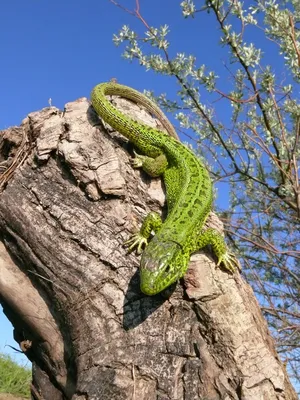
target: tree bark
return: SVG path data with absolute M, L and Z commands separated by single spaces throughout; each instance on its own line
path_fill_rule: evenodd
M 0 296 L 4 311 L 15 327 L 15 338 L 34 366 L 33 397 L 48 399 L 137 399 L 142 400 L 245 399 L 297 399 L 285 369 L 279 359 L 265 321 L 251 289 L 239 274 L 231 275 L 218 268 L 208 249 L 192 256 L 188 273 L 177 285 L 154 297 L 146 297 L 139 291 L 138 256 L 127 253 L 122 244 L 138 227 L 149 210 L 166 212 L 164 193 L 159 179 L 151 179 L 130 166 L 131 145 L 120 134 L 101 124 L 86 98 L 66 104 L 64 112 L 52 107 L 29 114 L 19 127 L 10 128 L 0 133 L 0 166 L 2 189 L 0 207 Z M 155 127 L 157 122 L 138 106 L 123 99 L 113 99 L 120 109 Z M 222 229 L 220 222 L 212 213 L 207 224 Z

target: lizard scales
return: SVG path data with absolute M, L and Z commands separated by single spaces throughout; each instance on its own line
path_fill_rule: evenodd
M 168 121 L 156 105 L 140 93 L 126 86 L 111 82 L 97 85 L 93 90 L 91 96 L 92 104 L 98 115 L 107 123 L 126 137 L 142 155 L 136 155 L 134 167 L 141 167 L 152 176 L 162 176 L 165 184 L 168 209 L 168 214 L 166 219 L 162 224 L 157 213 L 150 213 L 146 218 L 139 233 L 135 234 L 127 243 L 131 249 L 137 246 L 140 251 L 142 243 L 147 245 L 142 255 L 140 271 L 141 281 L 141 289 L 145 294 L 153 295 L 161 291 L 182 277 L 186 271 L 191 254 L 206 245 L 211 244 L 218 259 L 218 265 L 222 262 L 227 270 L 234 271 L 236 263 L 232 254 L 228 252 L 224 240 L 221 235 L 212 229 L 203 230 L 203 226 L 211 208 L 212 202 L 212 185 L 208 171 L 194 153 L 176 139 L 177 135 L 167 124 L 163 123 L 172 137 L 159 130 L 136 121 L 117 110 L 107 99 L 106 95 L 119 95 L 144 105 L 153 114 L 160 114 Z M 157 232 L 148 245 L 148 239 L 152 230 Z

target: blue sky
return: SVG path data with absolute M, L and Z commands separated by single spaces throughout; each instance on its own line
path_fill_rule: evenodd
M 137 20 L 111 4 L 108 0 L 66 1 L 50 0 L 11 0 L 1 5 L 0 43 L 2 55 L 1 70 L 1 91 L 0 104 L 1 110 L 0 129 L 19 123 L 30 112 L 48 106 L 48 98 L 52 97 L 52 104 L 61 108 L 68 102 L 83 96 L 88 96 L 93 86 L 101 81 L 107 81 L 114 77 L 120 82 L 141 90 L 152 89 L 158 92 L 171 90 L 172 85 L 170 80 L 148 72 L 135 63 L 131 64 L 121 58 L 121 49 L 114 46 L 112 42 L 112 33 L 117 33 L 124 24 L 137 25 Z M 161 7 L 161 1 L 144 2 L 142 9 L 151 24 L 156 25 L 167 23 L 171 26 L 172 32 L 171 38 L 176 39 L 176 49 L 187 51 L 193 47 L 187 39 L 192 33 L 194 27 L 181 17 L 179 3 L 172 0 L 164 0 L 164 8 Z M 201 47 L 204 43 L 208 47 L 210 43 L 199 34 L 198 42 Z M 126 0 L 125 4 L 134 6 L 135 2 Z
M 113 46 L 112 37 L 126 23 L 141 32 L 145 30 L 138 21 L 106 0 L 74 0 L 70 1 L 52 0 L 10 0 L 2 2 L 0 9 L 0 46 L 1 50 L 0 99 L 0 130 L 13 125 L 19 125 L 28 113 L 48 106 L 48 99 L 52 97 L 52 104 L 62 109 L 65 103 L 84 96 L 89 97 L 90 91 L 97 83 L 116 78 L 120 82 L 140 90 L 153 90 L 157 94 L 164 92 L 173 96 L 177 88 L 174 80 L 146 71 L 136 63 L 129 63 L 121 57 L 122 49 Z M 217 47 L 219 36 L 215 20 L 203 13 L 193 20 L 184 20 L 181 14 L 180 1 L 168 0 L 157 0 L 145 1 L 141 0 L 141 10 L 150 25 L 156 26 L 168 24 L 171 30 L 169 40 L 176 44 L 169 50 L 173 56 L 177 52 L 193 53 L 197 56 L 200 65 L 204 63 L 218 72 L 228 50 Z M 17 346 L 12 337 L 12 328 L 4 316 L 0 312 L 0 351 L 13 353 L 6 345 Z M 123 0 L 123 4 L 130 8 L 134 8 L 135 0 Z M 221 89 L 227 89 L 229 83 L 222 81 Z

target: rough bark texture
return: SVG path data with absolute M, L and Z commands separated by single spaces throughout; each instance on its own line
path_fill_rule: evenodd
M 160 295 L 148 298 L 139 291 L 138 258 L 135 254 L 128 255 L 122 244 L 139 225 L 149 210 L 164 210 L 164 195 L 160 180 L 149 179 L 144 173 L 131 168 L 129 158 L 132 148 L 124 138 L 100 124 L 86 98 L 67 104 L 63 113 L 53 106 L 30 114 L 19 127 L 10 128 L 0 133 L 0 167 L 9 168 L 20 143 L 26 144 L 26 157 L 22 154 L 18 168 L 10 172 L 0 197 L 0 268 L 0 296 L 6 314 L 15 326 L 15 338 L 34 364 L 33 397 L 48 399 L 137 399 L 142 400 L 211 399 L 297 399 L 284 367 L 279 360 L 264 319 L 251 289 L 239 274 L 231 275 L 217 268 L 209 250 L 192 256 L 189 270 L 184 280 Z M 119 107 L 152 125 L 157 123 L 135 104 L 116 98 Z M 207 224 L 222 227 L 213 214 Z

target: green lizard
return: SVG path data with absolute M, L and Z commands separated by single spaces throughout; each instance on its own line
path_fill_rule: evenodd
M 142 292 L 148 295 L 155 295 L 182 277 L 187 270 L 191 254 L 210 244 L 218 260 L 217 266 L 221 264 L 230 272 L 234 272 L 239 265 L 233 254 L 229 252 L 222 236 L 215 230 L 211 228 L 203 230 L 203 226 L 212 206 L 212 184 L 208 171 L 198 158 L 186 147 L 174 138 L 167 135 L 161 131 L 138 122 L 120 112 L 107 100 L 106 95 L 118 95 L 144 105 L 153 113 L 157 115 L 157 109 L 163 115 L 157 106 L 143 95 L 131 88 L 115 83 L 103 83 L 98 85 L 92 90 L 91 97 L 92 104 L 98 115 L 107 123 L 126 137 L 143 155 L 136 155 L 132 166 L 136 168 L 142 167 L 145 172 L 154 177 L 162 175 L 166 190 L 168 213 L 166 220 L 162 222 L 158 213 L 150 212 L 145 219 L 139 232 L 133 235 L 126 243 L 130 251 L 136 247 L 139 254 L 145 244 L 140 266 L 140 285 Z M 172 136 L 177 137 L 169 126 L 165 126 Z M 148 244 L 152 230 L 156 234 Z

